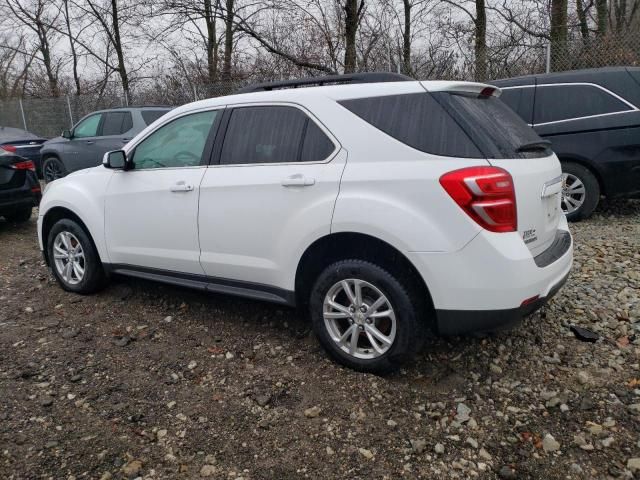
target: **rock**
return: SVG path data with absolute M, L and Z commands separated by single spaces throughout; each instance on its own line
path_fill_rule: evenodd
M 466 439 L 466 443 L 470 445 L 472 448 L 477 449 L 479 445 L 478 446 L 478 442 L 474 439 L 475 438 L 469 437 Z
M 78 329 L 70 328 L 65 330 L 64 329 L 61 335 L 63 339 L 69 339 L 74 338 L 79 335 L 80 331 Z
M 234 354 L 231 352 L 226 352 L 225 357 L 228 360 L 230 360 L 234 358 Z
M 592 435 L 598 435 L 603 432 L 603 427 L 597 423 L 591 422 L 588 421 L 587 423 L 586 421 L 587 429 Z
M 628 459 L 626 466 L 632 472 L 640 471 L 640 457 L 635 457 L 637 458 L 632 458 Z
M 443 454 L 445 452 L 445 448 L 443 444 L 437 442 L 434 448 L 435 453 L 439 454 Z
M 218 472 L 218 468 L 216 466 L 208 464 L 204 464 L 206 465 L 203 465 L 200 471 L 200 476 L 203 477 L 209 477 L 213 476 Z
M 591 410 L 595 408 L 595 404 L 594 401 L 587 397 L 583 397 L 580 404 L 579 409 L 583 411 L 586 411 Z
M 499 366 L 493 363 L 490 366 L 490 371 L 495 374 L 497 375 L 501 375 L 503 372 L 502 368 Z
M 129 478 L 134 478 L 138 476 L 143 465 L 140 460 L 133 460 L 122 466 L 121 470 L 124 475 Z
M 576 463 L 572 463 L 570 467 L 571 472 L 577 475 L 581 475 L 583 473 L 583 469 L 577 464 Z
M 27 439 L 27 436 L 23 433 L 20 432 L 16 434 L 14 438 L 14 443 L 18 445 L 22 445 L 26 443 Z
M 416 439 L 414 440 L 410 440 L 411 447 L 414 452 L 419 454 L 424 452 L 426 448 L 426 441 L 423 439 Z
M 375 456 L 374 455 L 370 450 L 363 448 L 359 448 L 358 450 L 361 455 L 367 459 L 371 459 Z
M 577 378 L 580 384 L 585 385 L 589 383 L 590 381 L 590 376 L 587 372 L 583 371 L 579 371 L 577 375 Z
M 44 407 L 50 407 L 53 403 L 53 398 L 50 396 L 44 396 L 46 397 L 42 397 L 40 401 L 40 405 Z
M 169 432 L 165 429 L 161 429 L 156 432 L 156 436 L 158 440 L 160 440 L 166 437 L 168 433 Z
M 316 406 L 308 408 L 304 411 L 304 415 L 308 418 L 315 418 L 319 416 L 321 412 L 321 408 L 317 406 Z
M 197 362 L 192 360 L 188 365 L 187 368 L 190 370 L 192 370 L 196 368 L 198 364 L 197 363 Z
M 457 413 L 455 417 L 455 418 L 458 422 L 463 423 L 467 422 L 470 418 L 470 414 L 471 410 L 468 406 L 463 403 L 459 403 L 457 406 Z
M 112 474 L 109 472 L 104 472 L 100 478 L 100 480 L 111 480 L 112 478 Z
M 492 458 L 492 457 L 484 448 L 480 448 L 478 455 L 485 460 L 491 460 Z
M 112 339 L 112 343 L 116 346 L 120 347 L 124 347 L 128 345 L 131 341 L 131 338 L 127 336 L 121 336 L 123 337 L 119 337 Z
M 392 427 L 390 428 L 395 428 L 397 426 L 397 422 L 391 419 L 390 418 L 387 422 L 387 426 Z
M 550 434 L 547 433 L 543 438 L 542 442 L 543 450 L 546 452 L 552 452 L 556 451 L 560 449 L 560 443 L 556 441 L 554 437 Z
M 516 480 L 517 478 L 516 472 L 512 467 L 508 466 L 504 465 L 506 466 L 501 467 L 499 471 L 498 470 L 498 475 L 501 479 L 506 480 Z
M 327 445 L 326 450 L 327 455 L 334 455 L 335 453 L 333 449 Z
M 612 437 L 608 437 L 602 440 L 601 441 L 602 446 L 606 448 L 610 447 L 613 443 L 614 442 L 614 438 Z
M 265 395 L 260 395 L 256 397 L 256 401 L 258 404 L 259 405 L 263 407 L 267 405 L 270 401 L 271 400 L 271 396 L 267 394 Z
M 171 316 L 167 316 L 162 320 L 166 323 L 171 323 L 173 321 L 173 317 Z

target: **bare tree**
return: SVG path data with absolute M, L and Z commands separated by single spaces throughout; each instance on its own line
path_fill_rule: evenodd
M 566 57 L 568 32 L 567 21 L 567 15 L 568 5 L 567 0 L 551 0 L 550 33 L 551 59 L 551 68 L 554 70 L 560 69 L 560 66 Z

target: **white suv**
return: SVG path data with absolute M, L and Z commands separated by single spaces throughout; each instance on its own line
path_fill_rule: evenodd
M 39 207 L 38 234 L 44 256 L 64 290 L 87 294 L 102 286 L 109 274 L 115 273 L 301 307 L 310 313 L 314 329 L 324 348 L 341 363 L 360 370 L 380 372 L 392 369 L 417 352 L 428 329 L 443 334 L 494 330 L 519 319 L 543 305 L 564 284 L 572 265 L 572 240 L 560 209 L 561 171 L 558 159 L 537 134 L 499 100 L 500 89 L 477 83 L 409 81 L 394 74 L 362 74 L 259 85 L 238 94 L 196 102 L 171 111 L 136 136 L 123 150 L 106 153 L 103 166 L 80 171 L 50 184 Z

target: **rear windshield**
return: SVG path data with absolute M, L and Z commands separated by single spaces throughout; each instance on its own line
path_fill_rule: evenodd
M 164 115 L 169 112 L 168 108 L 167 110 L 141 110 L 141 114 L 146 125 L 149 125 Z
M 530 158 L 547 156 L 552 152 L 543 145 L 541 138 L 516 114 L 507 106 L 497 98 L 459 93 L 441 92 L 429 93 L 421 93 L 365 98 L 343 101 L 339 103 L 372 125 L 398 140 L 421 151 L 437 155 L 464 158 Z

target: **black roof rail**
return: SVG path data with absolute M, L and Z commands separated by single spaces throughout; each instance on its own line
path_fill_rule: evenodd
M 247 86 L 240 89 L 235 92 L 236 94 L 275 90 L 280 89 L 295 88 L 309 86 L 316 86 L 346 84 L 372 83 L 381 82 L 415 81 L 415 79 L 399 73 L 383 72 L 373 72 L 371 73 L 362 73 L 309 77 L 301 79 L 259 83 Z
M 166 108 L 171 109 L 175 108 L 175 107 L 168 105 L 156 105 L 150 104 L 152 105 L 134 105 L 120 106 L 104 109 L 107 110 L 127 109 L 132 108 Z

